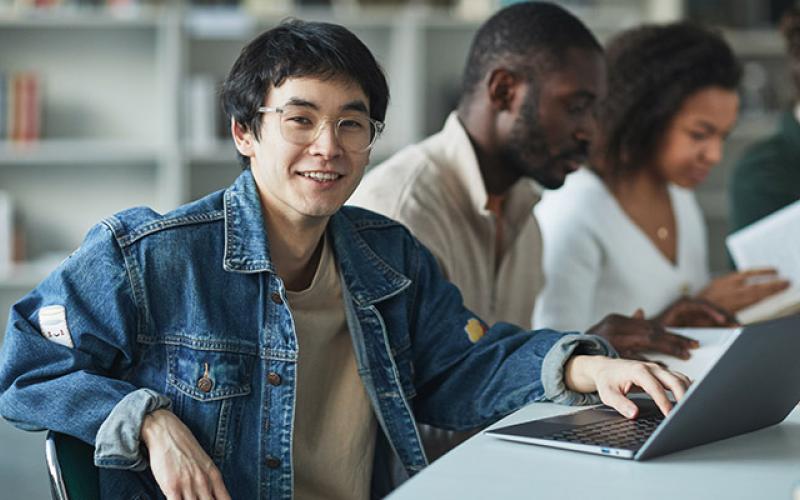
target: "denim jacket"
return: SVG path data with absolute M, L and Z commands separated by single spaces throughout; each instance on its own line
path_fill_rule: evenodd
M 169 407 L 189 428 L 220 469 L 233 498 L 292 498 L 292 438 L 298 344 L 284 286 L 270 258 L 259 195 L 251 173 L 245 170 L 231 187 L 163 215 L 138 207 L 107 218 L 91 229 L 82 246 L 30 293 L 13 306 L 0 359 L 0 414 L 18 427 L 29 430 L 50 429 L 75 436 L 96 447 L 95 462 L 101 469 L 101 489 L 108 498 L 134 498 L 155 487 L 138 440 L 143 417 L 156 408 Z M 359 373 L 382 431 L 379 435 L 411 475 L 427 465 L 415 422 L 458 431 L 486 425 L 527 403 L 546 398 L 570 404 L 594 402 L 595 397 L 567 392 L 562 377 L 563 362 L 576 351 L 611 355 L 611 348 L 597 337 L 543 330 L 529 332 L 503 322 L 490 328 L 463 307 L 458 289 L 443 279 L 433 257 L 401 224 L 362 209 L 344 207 L 330 219 L 328 229 L 341 276 L 343 297 Z

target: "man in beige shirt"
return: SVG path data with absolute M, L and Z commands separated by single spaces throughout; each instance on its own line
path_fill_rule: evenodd
M 403 223 L 431 250 L 447 278 L 458 286 L 467 306 L 489 323 L 505 321 L 530 327 L 534 298 L 543 287 L 543 273 L 540 265 L 542 244 L 539 229 L 531 210 L 540 197 L 540 186 L 533 180 L 522 178 L 494 193 L 488 192 L 474 148 L 457 112 L 452 112 L 441 132 L 422 142 L 404 149 L 370 172 L 349 202 L 382 213 Z
M 450 114 L 442 131 L 419 143 L 407 147 L 370 171 L 347 203 L 380 212 L 405 224 L 434 254 L 445 276 L 460 289 L 466 306 L 489 322 L 501 321 L 539 328 L 549 325 L 531 325 L 535 299 L 544 285 L 541 232 L 532 211 L 543 190 L 561 188 L 567 175 L 585 163 L 595 126 L 595 106 L 606 92 L 606 74 L 602 47 L 584 25 L 579 33 L 555 34 L 547 27 L 548 18 L 554 20 L 566 13 L 555 5 L 538 5 L 540 26 L 523 26 L 507 16 L 495 15 L 480 28 L 472 43 L 462 83 L 462 95 L 457 109 Z M 646 321 L 638 311 L 632 319 L 613 313 L 587 331 L 606 337 L 622 355 L 634 356 L 640 351 L 659 351 L 686 358 L 692 345 L 691 340 L 664 331 L 662 318 Z M 694 314 L 710 317 L 715 324 L 728 321 L 709 305 L 685 300 L 666 313 L 671 317 Z

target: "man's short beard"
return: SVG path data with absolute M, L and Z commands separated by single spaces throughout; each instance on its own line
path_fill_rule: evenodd
M 522 104 L 519 114 L 512 128 L 509 140 L 503 151 L 503 155 L 507 165 L 522 177 L 531 178 L 547 189 L 555 189 L 561 187 L 563 180 L 551 178 L 548 174 L 552 159 L 548 149 L 544 131 L 538 123 L 538 93 L 532 85 Z

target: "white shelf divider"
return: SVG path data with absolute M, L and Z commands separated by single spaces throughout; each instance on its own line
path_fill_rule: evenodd
M 159 147 L 146 143 L 135 142 L 127 140 L 85 139 L 44 139 L 36 141 L 22 142 L 0 141 L 0 167 L 22 166 L 33 164 L 53 165 L 66 164 L 127 163 L 134 164 L 151 164 L 158 161 L 159 155 Z

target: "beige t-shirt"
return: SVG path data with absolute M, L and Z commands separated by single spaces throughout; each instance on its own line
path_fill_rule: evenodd
M 473 146 L 456 113 L 451 113 L 442 131 L 420 143 L 405 148 L 368 172 L 348 203 L 373 210 L 403 223 L 433 253 L 446 277 L 460 289 L 465 305 L 489 324 L 502 321 L 530 328 L 536 297 L 544 285 L 542 266 L 542 242 L 538 224 L 532 213 L 533 206 L 540 200 L 541 187 L 533 181 L 525 178 L 518 180 L 503 197 L 501 211 L 492 209 Z
M 317 271 L 309 288 L 299 292 L 287 292 L 287 299 L 294 319 L 299 345 L 299 355 L 293 441 L 294 487 L 296 499 L 369 499 L 376 430 L 376 423 L 364 385 L 358 375 L 352 341 L 347 327 L 338 272 L 329 243 L 326 236 Z

